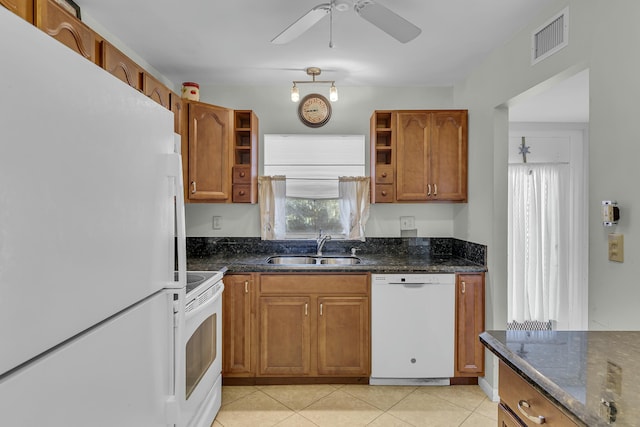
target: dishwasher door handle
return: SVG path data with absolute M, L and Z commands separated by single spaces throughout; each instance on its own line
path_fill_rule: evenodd
M 428 282 L 413 283 L 401 282 L 389 282 L 389 284 L 394 285 L 402 285 L 406 287 L 421 287 L 423 286 L 436 284 L 438 283 Z

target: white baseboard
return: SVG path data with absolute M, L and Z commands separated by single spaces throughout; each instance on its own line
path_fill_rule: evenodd
M 478 384 L 480 387 L 489 398 L 494 402 L 499 402 L 499 398 L 498 389 L 493 387 L 492 386 L 484 377 L 482 377 L 478 379 Z

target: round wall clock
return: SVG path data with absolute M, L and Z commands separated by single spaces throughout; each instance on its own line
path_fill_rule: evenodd
M 309 94 L 300 101 L 298 108 L 298 115 L 303 124 L 310 127 L 320 127 L 326 124 L 329 120 L 331 116 L 331 105 L 325 97 L 319 94 Z

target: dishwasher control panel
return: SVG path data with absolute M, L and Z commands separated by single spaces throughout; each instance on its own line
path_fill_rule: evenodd
M 403 274 L 393 273 L 395 274 L 374 274 L 371 276 L 373 285 L 377 283 L 382 284 L 455 284 L 455 274 L 445 273 L 441 274 L 433 273 Z

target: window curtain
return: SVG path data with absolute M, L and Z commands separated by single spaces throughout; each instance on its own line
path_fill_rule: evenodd
M 276 215 L 276 212 L 285 212 L 286 194 L 286 180 L 285 176 L 258 176 L 258 182 L 259 186 L 258 191 L 258 199 L 260 210 L 261 232 L 261 238 L 264 240 L 270 240 L 283 239 L 286 231 L 285 219 L 285 215 Z
M 560 270 L 565 268 L 567 262 L 561 262 L 561 240 L 560 233 L 563 220 L 566 225 L 566 214 L 562 208 L 560 180 L 567 165 L 509 165 L 509 172 L 509 241 L 508 322 L 519 322 L 532 321 L 545 322 L 558 320 L 560 292 L 560 278 L 565 276 Z
M 369 217 L 370 199 L 370 177 L 339 177 L 339 189 L 340 211 L 341 220 L 347 233 L 347 240 L 365 240 L 365 225 Z

